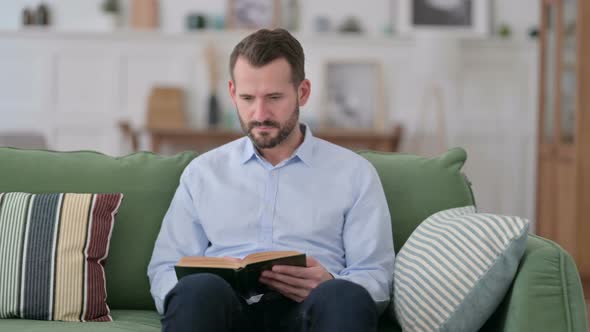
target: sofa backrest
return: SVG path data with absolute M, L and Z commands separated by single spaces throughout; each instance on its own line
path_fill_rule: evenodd
M 374 165 L 380 177 L 386 196 L 391 216 L 395 251 L 398 252 L 410 235 L 421 222 L 434 213 L 442 210 L 475 204 L 470 184 L 461 172 L 461 168 L 466 160 L 466 151 L 460 148 L 454 148 L 435 158 L 427 158 L 409 154 L 363 151 L 359 153 Z
M 147 152 L 136 153 L 125 157 L 117 158 L 94 152 L 54 152 L 38 150 L 24 150 L 9 148 L 0 148 L 0 192 L 28 192 L 33 193 L 66 192 L 92 193 L 107 192 L 120 192 L 125 195 L 115 221 L 106 267 L 107 301 L 111 309 L 155 309 L 149 290 L 147 267 L 160 226 L 178 184 L 180 176 L 185 167 L 196 155 L 188 152 L 169 157 L 160 156 Z
M 106 268 L 108 303 L 111 309 L 155 309 L 149 290 L 149 283 L 146 275 L 147 267 L 160 226 L 179 181 L 180 173 L 197 154 L 188 152 L 169 157 L 159 156 L 146 151 L 119 158 L 112 157 L 94 152 L 56 152 L 37 150 L 24 150 L 9 148 L 0 148 L 0 192 L 13 192 L 17 191 L 36 193 L 61 192 L 121 192 L 125 195 L 115 222 Z M 436 158 L 428 158 L 396 153 L 359 152 L 376 167 L 385 191 L 392 219 L 395 249 L 396 253 L 416 227 L 431 214 L 444 209 L 474 204 L 470 187 L 460 170 L 466 159 L 465 150 L 455 148 Z

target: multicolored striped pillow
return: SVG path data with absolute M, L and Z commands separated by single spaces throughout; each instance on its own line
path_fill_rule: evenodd
M 440 211 L 429 217 L 417 227 L 397 255 L 394 276 L 393 310 L 404 331 L 418 331 L 422 332 L 435 331 L 478 331 L 502 300 L 513 279 L 526 246 L 529 223 L 526 219 L 491 214 L 477 213 L 473 206 Z
M 104 267 L 115 217 L 123 196 L 122 194 L 82 194 L 66 193 L 44 194 L 14 193 L 0 193 L 0 318 L 18 318 L 44 320 L 75 321 L 112 321 L 106 301 L 106 291 Z

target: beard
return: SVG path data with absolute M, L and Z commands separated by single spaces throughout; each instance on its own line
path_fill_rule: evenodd
M 267 120 L 262 122 L 254 121 L 249 122 L 246 124 L 238 113 L 238 117 L 243 130 L 258 149 L 268 149 L 273 148 L 285 141 L 297 126 L 299 118 L 299 106 L 296 107 L 289 119 L 283 123 L 280 123 L 275 121 Z M 271 127 L 279 129 L 275 136 L 268 132 L 264 132 L 258 135 L 254 134 L 253 129 L 260 126 Z

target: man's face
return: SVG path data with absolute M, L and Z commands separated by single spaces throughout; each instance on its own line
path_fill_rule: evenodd
M 304 80 L 296 90 L 292 82 L 290 65 L 285 59 L 281 58 L 261 67 L 253 67 L 245 58 L 239 57 L 234 68 L 234 80 L 229 82 L 230 95 L 237 109 L 241 125 L 244 130 L 259 149 L 269 149 L 277 146 L 290 137 L 294 129 L 298 127 L 299 107 L 305 103 L 309 95 L 309 81 Z

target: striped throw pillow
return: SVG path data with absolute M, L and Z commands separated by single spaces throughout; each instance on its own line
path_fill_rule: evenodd
M 42 320 L 75 321 L 112 321 L 106 301 L 106 291 L 104 267 L 115 216 L 122 200 L 122 194 L 80 194 L 66 193 L 44 194 L 14 193 L 0 193 L 0 318 L 18 318 Z
M 389 311 L 396 316 L 404 331 L 478 331 L 500 303 L 511 284 L 526 246 L 529 223 L 526 219 L 491 214 L 477 213 L 472 205 L 439 212 L 427 218 L 411 235 L 398 254 L 394 274 L 393 308 Z

